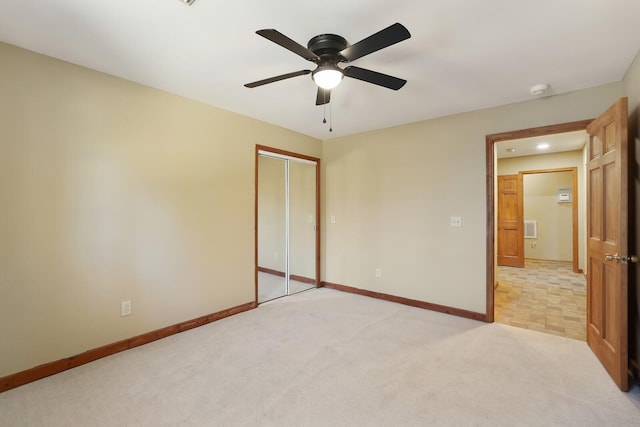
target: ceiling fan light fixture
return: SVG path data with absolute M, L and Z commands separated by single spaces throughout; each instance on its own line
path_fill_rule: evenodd
M 315 83 L 320 87 L 327 90 L 330 90 L 338 86 L 344 76 L 343 72 L 336 66 L 324 65 L 319 67 L 312 73 L 312 77 Z

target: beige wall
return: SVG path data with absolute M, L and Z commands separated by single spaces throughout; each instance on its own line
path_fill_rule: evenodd
M 524 220 L 535 220 L 537 225 L 537 237 L 533 239 L 525 239 L 525 258 L 573 262 L 573 218 L 572 203 L 563 203 L 558 201 L 558 188 L 572 188 L 572 172 L 556 172 L 554 173 L 524 174 L 523 181 Z
M 322 142 L 271 125 L 0 43 L 0 286 L 0 377 L 146 332 L 254 300 L 254 144 L 263 144 L 320 158 Z M 133 315 L 120 318 L 120 301 L 132 300 Z
M 638 53 L 624 77 L 623 84 L 625 94 L 629 99 L 629 111 L 631 115 L 631 122 L 633 129 L 633 138 L 640 138 L 640 134 L 638 126 L 640 122 L 640 51 Z
M 624 93 L 620 82 L 571 93 L 457 115 L 325 141 L 323 150 L 324 204 L 323 278 L 327 281 L 483 313 L 486 309 L 486 179 L 485 136 L 489 134 L 586 119 L 595 117 Z M 462 216 L 463 228 L 453 228 L 449 226 L 450 216 Z M 375 268 L 382 268 L 382 278 L 375 278 Z M 326 219 L 336 215 L 336 223 L 332 224 Z
M 500 159 L 497 163 L 498 175 L 515 174 L 521 171 L 528 171 L 572 167 L 577 167 L 577 180 L 578 188 L 573 196 L 577 196 L 578 208 L 578 268 L 585 272 L 586 256 L 586 195 L 585 156 L 584 150 L 575 151 Z M 530 246 L 531 240 L 527 239 L 525 243 L 525 256 L 530 258 L 549 259 L 554 259 L 551 252 L 544 249 L 544 241 L 542 247 L 536 246 L 535 250 Z M 566 204 L 555 208 L 562 210 L 569 210 Z M 567 260 L 573 260 L 571 255 Z M 563 246 L 566 242 L 558 246 Z M 525 207 L 529 204 L 525 203 Z

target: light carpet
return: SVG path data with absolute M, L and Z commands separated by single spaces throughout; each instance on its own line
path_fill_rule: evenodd
M 640 426 L 640 392 L 637 387 L 627 394 L 619 391 L 584 342 L 499 324 L 489 324 L 328 289 L 317 289 L 263 304 L 256 309 L 211 324 L 157 341 L 0 394 L 0 424 L 8 426 L 422 426 L 426 425 L 479 426 Z

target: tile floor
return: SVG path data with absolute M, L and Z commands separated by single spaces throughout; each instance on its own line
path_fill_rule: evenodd
M 583 274 L 573 272 L 571 262 L 532 260 L 526 259 L 524 268 L 498 266 L 497 273 L 498 284 L 494 294 L 494 317 L 496 322 L 580 340 L 586 340 L 586 280 Z

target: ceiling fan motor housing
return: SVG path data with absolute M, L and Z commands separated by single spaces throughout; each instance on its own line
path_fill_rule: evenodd
M 320 65 L 324 63 L 329 63 L 336 64 L 336 63 L 344 60 L 340 54 L 340 52 L 349 46 L 346 39 L 338 35 L 332 34 L 322 34 L 316 36 L 309 40 L 307 48 L 321 58 Z

